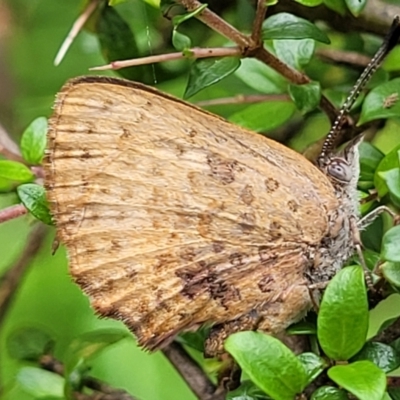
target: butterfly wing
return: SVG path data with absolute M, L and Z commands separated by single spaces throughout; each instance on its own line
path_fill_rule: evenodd
M 179 331 L 204 322 L 219 323 L 235 319 L 259 306 L 276 301 L 296 285 L 302 285 L 308 247 L 317 247 L 328 231 L 328 213 L 338 206 L 332 186 L 324 175 L 300 155 L 275 142 L 231 124 L 216 116 L 142 85 L 111 78 L 89 77 L 74 80 L 67 84 L 58 95 L 53 116 L 50 121 L 49 141 L 45 170 L 45 183 L 59 238 L 67 246 L 71 275 L 89 296 L 93 307 L 101 314 L 122 320 L 137 334 L 140 343 L 150 348 L 157 348 Z

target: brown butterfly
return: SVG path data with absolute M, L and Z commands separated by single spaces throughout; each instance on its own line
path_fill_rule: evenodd
M 335 139 L 356 96 L 381 60 L 394 44 L 387 39 L 384 55 L 373 60 L 347 101 L 326 142 L 317 166 L 287 147 L 230 123 L 199 108 L 140 84 L 114 78 L 100 77 L 83 77 L 69 81 L 58 95 L 50 125 L 47 158 L 45 164 L 46 186 L 58 236 L 67 248 L 72 277 L 88 296 L 94 309 L 101 315 L 121 320 L 136 334 L 140 345 L 153 351 L 171 341 L 178 332 L 195 328 L 206 323 L 214 325 L 205 347 L 210 356 L 223 351 L 223 341 L 231 332 L 254 329 L 276 334 L 304 316 L 311 307 L 310 286 L 328 281 L 343 265 L 358 244 L 356 231 L 366 222 L 359 219 L 356 187 L 359 173 L 358 137 L 337 154 L 331 153 Z

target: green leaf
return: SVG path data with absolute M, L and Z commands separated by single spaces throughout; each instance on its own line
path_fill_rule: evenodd
M 383 158 L 376 169 L 374 177 L 374 185 L 378 193 L 379 197 L 385 196 L 388 192 L 388 188 L 382 174 L 382 172 L 394 169 L 399 168 L 400 146 L 399 144 Z
M 264 40 L 277 39 L 311 39 L 328 44 L 331 43 L 327 35 L 312 23 L 304 19 L 288 13 L 278 13 L 266 19 L 263 24 L 262 29 L 262 37 Z
M 366 5 L 367 1 L 368 0 L 345 0 L 346 3 L 348 8 L 352 14 L 356 17 L 360 14 Z
M 327 365 L 324 359 L 311 352 L 307 352 L 301 354 L 297 356 L 304 368 L 306 372 L 308 378 L 307 385 L 311 383 L 314 379 L 320 375 L 327 366 Z
M 172 20 L 172 25 L 176 28 L 182 23 L 196 16 L 200 13 L 206 8 L 207 8 L 207 4 L 203 4 L 195 10 L 186 14 L 182 15 L 178 15 L 173 17 Z
M 202 353 L 204 352 L 204 343 L 209 334 L 209 328 L 203 327 L 194 332 L 189 332 L 191 331 L 181 333 L 175 340 L 179 341 L 179 343 L 186 345 L 191 347 Z
M 400 46 L 395 46 L 391 51 L 386 57 L 382 66 L 385 70 L 390 72 L 393 71 L 399 71 L 400 69 Z
M 360 361 L 346 365 L 340 365 L 332 367 L 328 371 L 328 376 L 337 384 L 342 387 L 361 400 L 381 400 L 386 390 L 386 377 L 383 371 L 371 362 L 369 361 Z
M 388 391 L 390 395 L 391 400 L 400 400 L 400 388 L 388 388 Z
M 291 118 L 295 110 L 294 104 L 287 102 L 280 102 L 272 102 L 260 103 L 251 105 L 236 113 L 232 114 L 229 118 L 230 121 L 239 125 L 255 131 L 266 131 L 274 129 L 280 126 Z
M 178 50 L 178 51 L 182 51 L 191 47 L 191 39 L 187 36 L 179 32 L 175 29 L 174 28 L 172 35 L 172 41 L 174 48 Z
M 292 325 L 287 329 L 286 330 L 287 333 L 291 335 L 315 335 L 317 332 L 315 324 L 307 321 L 301 321 L 297 323 Z
M 348 400 L 349 398 L 344 390 L 329 386 L 323 386 L 314 391 L 311 396 L 311 400 Z
M 34 399 L 39 399 L 47 397 L 53 397 L 55 398 L 64 399 L 63 390 L 64 378 L 54 373 L 35 367 L 22 367 L 18 373 L 16 378 L 23 390 L 36 398 Z
M 350 266 L 342 269 L 331 281 L 327 287 L 323 296 L 318 317 L 318 338 L 321 346 L 326 355 L 334 360 L 347 360 L 358 352 L 363 346 L 367 336 L 369 317 L 367 296 L 363 271 L 361 267 L 357 266 Z
M 303 67 L 307 65 L 311 59 L 313 55 L 315 47 L 315 41 L 311 39 L 304 39 L 302 40 L 274 40 L 273 45 L 276 52 L 277 57 L 283 61 L 287 64 L 299 70 Z
M 54 342 L 50 335 L 46 332 L 40 329 L 30 327 L 26 328 L 21 328 L 14 331 L 7 339 L 7 349 L 11 357 L 16 359 L 30 361 L 38 361 L 39 357 L 49 352 L 53 348 Z
M 39 165 L 42 161 L 42 160 L 46 146 L 47 138 L 46 140 L 47 130 L 47 119 L 44 117 L 39 117 L 32 122 L 24 131 L 21 140 L 21 152 L 25 160 L 30 164 L 35 165 Z
M 213 57 L 211 58 L 205 58 L 196 60 L 192 63 L 189 74 L 189 80 L 183 97 L 186 99 L 192 96 L 201 90 L 214 84 L 220 81 L 234 72 L 240 65 L 240 59 L 237 57 L 220 57 L 222 58 Z
M 395 369 L 400 366 L 400 355 L 395 349 L 388 345 L 383 343 L 377 342 L 367 342 L 361 350 L 360 352 L 355 355 L 352 359 L 352 361 L 368 360 L 372 362 L 383 371 L 387 373 Z
M 395 262 L 400 262 L 400 245 L 399 247 L 400 239 L 400 225 L 391 228 L 384 234 L 382 242 L 381 257 L 384 260 Z
M 312 82 L 302 85 L 295 85 L 293 84 L 289 85 L 289 93 L 296 106 L 301 113 L 304 114 L 313 110 L 318 107 L 320 101 L 321 95 L 321 90 L 319 82 Z
M 369 92 L 363 103 L 360 118 L 357 125 L 361 125 L 365 123 L 376 119 L 398 117 L 400 114 L 400 103 L 399 99 L 400 93 L 400 78 L 395 78 L 376 87 Z
M 241 66 L 234 74 L 251 88 L 259 92 L 268 94 L 285 93 L 287 85 L 286 81 L 278 73 L 268 66 L 255 59 L 247 58 L 241 60 Z
M 292 400 L 297 394 L 302 392 L 307 383 L 307 375 L 302 365 L 295 355 L 282 343 L 278 340 L 270 336 L 257 332 L 240 332 L 229 336 L 225 343 L 225 348 L 235 359 L 244 372 L 250 377 L 253 382 L 270 396 L 277 400 Z
M 99 13 L 95 22 L 95 29 L 100 45 L 103 56 L 107 62 L 131 59 L 140 57 L 140 55 L 135 38 L 129 26 L 114 8 L 104 5 Z M 148 70 L 143 66 L 118 69 L 117 73 L 128 79 L 135 80 L 142 80 Z
M 28 167 L 21 163 L 15 161 L 7 160 L 0 160 L 0 177 L 8 179 L 13 181 L 24 182 L 28 182 L 34 180 L 35 176 Z
M 384 154 L 377 148 L 370 143 L 364 141 L 359 144 L 360 160 L 360 181 L 372 181 L 373 183 L 375 171 L 378 167 L 379 164 L 384 157 Z
M 256 386 L 255 386 L 253 382 L 247 380 L 247 381 L 242 382 L 240 386 L 236 390 L 228 392 L 226 396 L 226 400 L 263 400 L 270 399 Z
M 32 183 L 24 184 L 17 187 L 17 193 L 21 202 L 30 213 L 36 218 L 46 224 L 51 225 L 53 224 L 51 215 L 49 209 L 47 200 L 45 190 L 43 186 Z
M 391 261 L 387 261 L 380 265 L 380 270 L 385 279 L 393 285 L 397 287 L 400 287 L 400 263 L 390 262 Z
M 380 177 L 381 178 L 382 178 L 386 185 L 390 194 L 391 199 L 396 206 L 400 206 L 400 168 L 395 168 L 390 170 L 384 171 L 378 173 Z

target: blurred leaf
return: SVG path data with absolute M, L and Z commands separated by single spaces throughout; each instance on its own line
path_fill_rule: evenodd
M 54 342 L 50 335 L 41 329 L 30 327 L 18 329 L 12 332 L 7 339 L 7 348 L 10 355 L 13 358 L 21 360 L 34 361 L 38 361 L 39 357 L 49 352 L 53 348 Z
M 304 114 L 313 110 L 318 107 L 320 101 L 321 95 L 321 90 L 319 82 L 312 82 L 303 85 L 299 85 L 289 84 L 289 93 L 297 108 L 302 114 Z
M 388 388 L 388 392 L 392 400 L 400 400 L 400 388 Z
M 400 78 L 395 78 L 376 87 L 370 91 L 364 100 L 360 117 L 357 125 L 361 125 L 374 119 L 397 117 L 400 115 L 400 102 L 398 98 L 400 95 Z
M 307 335 L 316 334 L 317 332 L 315 324 L 312 323 L 307 321 L 301 321 L 297 323 L 290 326 L 286 331 L 288 334 L 293 335 Z
M 400 287 L 400 263 L 396 263 L 388 261 L 386 261 L 380 266 L 380 270 L 385 279 L 393 285 L 397 287 Z
M 294 0 L 297 2 L 305 6 L 312 7 L 317 6 L 321 4 L 322 4 L 323 0 Z
M 347 360 L 359 351 L 364 345 L 367 335 L 369 319 L 367 296 L 363 271 L 361 267 L 357 266 L 352 266 L 341 269 L 328 285 L 323 296 L 318 317 L 318 338 L 321 346 L 326 355 L 334 360 Z
M 202 353 L 204 352 L 204 343 L 209 334 L 209 330 L 203 327 L 194 332 L 189 332 L 191 331 L 181 333 L 175 340 L 176 340 L 180 343 L 191 347 Z
M 347 390 L 359 399 L 362 400 L 381 400 L 386 390 L 386 377 L 383 371 L 371 362 L 369 361 L 358 361 L 347 365 L 338 365 L 333 367 L 328 370 L 328 376 L 337 384 Z
M 394 262 L 400 262 L 400 245 L 399 247 L 400 239 L 400 225 L 393 227 L 385 233 L 383 237 L 382 242 L 381 259 Z
M 383 63 L 383 68 L 387 71 L 399 71 L 400 69 L 400 46 L 398 45 L 394 47 L 386 57 Z
M 400 146 L 398 145 L 383 158 L 379 164 L 375 172 L 374 179 L 374 184 L 378 193 L 379 197 L 385 196 L 388 192 L 388 188 L 385 181 L 382 176 L 382 172 L 394 169 L 399 168 Z
M 240 65 L 240 59 L 237 57 L 220 57 L 222 58 L 213 57 L 211 58 L 205 58 L 196 60 L 192 63 L 189 74 L 188 84 L 183 97 L 186 99 L 192 96 L 201 90 L 214 84 L 220 81 L 234 72 Z
M 30 213 L 36 218 L 46 224 L 52 225 L 52 218 L 50 213 L 46 196 L 45 190 L 43 186 L 32 183 L 24 184 L 17 187 L 17 193 L 21 202 Z
M 15 184 L 11 180 L 4 178 L 0 177 L 0 193 L 7 193 L 13 190 L 15 186 Z
M 361 351 L 354 356 L 351 361 L 369 360 L 386 373 L 392 371 L 400 366 L 400 355 L 395 349 L 388 345 L 383 343 L 377 342 L 367 342 L 361 350 Z
M 277 128 L 290 119 L 295 110 L 294 104 L 287 102 L 280 102 L 272 102 L 260 103 L 251 105 L 236 113 L 232 114 L 229 118 L 230 121 L 246 128 L 256 131 L 268 131 Z
M 235 75 L 250 87 L 262 93 L 268 94 L 277 93 L 283 93 L 286 91 L 287 83 L 278 73 L 268 66 L 255 59 L 248 58 L 241 60 L 241 65 L 235 73 Z
M 111 6 L 114 6 L 119 4 L 122 3 L 129 1 L 130 0 L 108 0 L 108 4 Z
M 287 64 L 299 70 L 300 70 L 309 63 L 314 53 L 315 45 L 315 41 L 311 39 L 305 39 L 301 40 L 274 40 L 273 45 L 276 52 L 277 57 L 279 58 Z M 304 85 L 298 85 L 301 86 L 306 86 Z
M 187 36 L 179 32 L 175 29 L 174 28 L 172 35 L 172 41 L 174 48 L 178 50 L 178 51 L 182 51 L 191 47 L 191 39 Z
M 140 55 L 135 38 L 128 24 L 123 20 L 119 14 L 113 7 L 103 6 L 98 14 L 95 24 L 95 28 L 102 52 L 103 56 L 107 62 L 117 61 L 138 58 Z M 146 71 L 145 66 L 139 66 L 120 69 L 116 72 L 127 79 L 135 80 L 139 80 L 143 81 Z
M 15 161 L 7 160 L 0 160 L 0 177 L 8 179 L 13 181 L 24 182 L 28 182 L 34 180 L 35 176 L 28 167 L 21 163 Z
M 356 17 L 359 15 L 364 8 L 367 2 L 367 0 L 345 0 L 346 3 L 348 8 L 352 14 Z
M 388 190 L 390 194 L 391 199 L 396 206 L 399 207 L 400 205 L 400 168 L 395 168 L 390 170 L 384 171 L 378 173 L 385 183 Z
M 35 367 L 22 367 L 18 373 L 16 378 L 23 390 L 35 397 L 35 399 L 41 399 L 47 397 L 52 397 L 62 399 L 64 399 L 63 388 L 64 382 L 64 378 L 54 373 Z
M 261 333 L 260 332 L 239 332 L 229 336 L 225 343 L 225 348 L 235 359 L 244 372 L 250 377 L 253 382 L 270 396 L 277 400 L 282 400 L 293 399 L 297 394 L 302 392 L 307 382 L 307 375 L 302 365 L 295 355 L 282 343 L 277 339 Z
M 32 122 L 26 129 L 23 133 L 21 140 L 21 152 L 25 160 L 30 164 L 35 165 L 39 165 L 42 161 L 47 140 L 46 136 L 47 134 L 47 119 L 44 117 L 39 117 Z
M 323 386 L 314 391 L 311 397 L 311 400 L 348 400 L 349 398 L 345 391 L 343 389 L 339 389 L 335 387 L 327 386 Z
M 252 382 L 247 380 L 241 383 L 239 387 L 233 391 L 228 392 L 226 396 L 226 400 L 263 400 L 270 399 Z
M 262 28 L 262 37 L 264 40 L 277 39 L 311 39 L 328 44 L 331 43 L 327 35 L 312 23 L 304 19 L 288 13 L 278 13 L 267 18 L 264 22 Z
M 343 16 L 346 14 L 347 10 L 346 3 L 345 5 L 345 0 L 323 0 L 323 1 L 326 6 L 339 14 Z
M 328 366 L 323 358 L 316 355 L 316 354 L 310 352 L 306 352 L 297 356 L 304 368 L 306 372 L 308 378 L 307 385 L 309 384 L 322 373 L 324 369 Z

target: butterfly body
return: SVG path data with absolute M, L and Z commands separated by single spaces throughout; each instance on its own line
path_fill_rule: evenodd
M 59 238 L 67 247 L 72 277 L 88 296 L 94 309 L 102 315 L 122 320 L 136 335 L 140 344 L 149 349 L 156 349 L 168 343 L 179 332 L 207 323 L 215 324 L 205 349 L 211 355 L 221 352 L 223 339 L 234 330 L 257 329 L 276 334 L 302 317 L 311 307 L 309 285 L 330 279 L 354 251 L 351 220 L 357 220 L 358 143 L 351 146 L 343 157 L 348 180 L 344 183 L 332 176 L 313 165 L 302 156 L 278 143 L 229 123 L 220 118 L 142 85 L 111 78 L 89 77 L 74 79 L 60 91 L 50 123 L 48 154 L 45 165 L 45 183 Z

